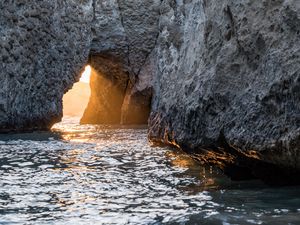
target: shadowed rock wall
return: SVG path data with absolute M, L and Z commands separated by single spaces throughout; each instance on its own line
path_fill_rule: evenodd
M 90 83 L 91 89 L 91 94 L 90 99 L 88 105 L 80 122 L 82 124 L 120 124 L 121 116 L 121 109 L 125 96 L 129 79 L 128 73 L 124 72 L 121 63 L 115 59 L 111 57 L 103 55 L 93 55 L 88 63 L 92 66 L 92 71 Z
M 91 81 L 92 93 L 88 107 L 81 121 L 83 123 L 101 123 L 146 124 L 150 113 L 152 92 L 152 82 L 155 69 L 152 62 L 156 56 L 152 53 L 155 47 L 159 32 L 158 27 L 160 4 L 161 0 L 141 1 L 116 1 L 118 0 L 100 1 L 94 1 L 94 15 L 92 31 L 93 33 L 93 39 L 91 49 L 92 64 L 96 63 L 98 68 L 102 68 L 98 71 L 98 75 L 104 75 L 106 82 L 106 88 L 103 87 L 103 78 L 95 78 Z M 95 60 L 94 55 L 105 55 L 114 59 L 111 61 Z M 110 74 L 110 68 L 119 67 L 118 71 L 119 75 L 113 71 Z M 128 77 L 118 81 L 118 77 L 124 77 Z M 106 71 L 103 74 L 103 67 Z M 114 61 L 118 64 L 113 65 Z M 94 68 L 96 72 L 99 69 Z M 114 86 L 113 90 L 109 89 Z M 123 102 L 120 104 L 121 98 Z

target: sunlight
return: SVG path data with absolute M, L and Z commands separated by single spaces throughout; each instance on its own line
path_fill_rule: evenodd
M 63 100 L 63 114 L 65 118 L 69 116 L 74 117 L 78 117 L 78 121 L 83 114 L 86 107 L 88 103 L 89 99 L 91 93 L 89 84 L 91 75 L 92 69 L 90 65 L 87 65 L 84 71 L 81 76 L 80 81 L 74 84 L 71 90 L 70 90 L 64 95 Z
M 91 82 L 90 81 L 91 71 L 91 66 L 89 65 L 88 64 L 85 68 L 85 69 L 80 79 L 80 82 L 87 83 Z

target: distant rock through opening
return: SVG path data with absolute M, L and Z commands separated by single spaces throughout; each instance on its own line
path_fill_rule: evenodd
M 84 70 L 82 74 L 81 75 L 79 82 L 76 82 L 70 90 L 64 95 L 63 100 L 63 114 L 64 116 L 77 117 L 81 118 L 83 114 L 86 107 L 87 107 L 91 92 L 90 88 L 90 84 L 91 69 L 90 65 L 86 65 Z
M 119 124 L 121 120 L 121 110 L 122 106 L 129 80 L 129 75 L 124 70 L 121 63 L 113 57 L 106 55 L 99 54 L 90 56 L 89 64 L 90 64 L 92 68 L 90 84 L 91 90 L 91 94 L 88 105 L 81 119 L 80 124 Z
M 148 119 L 151 107 L 152 89 L 140 91 L 134 89 L 134 82 L 130 77 L 129 73 L 122 62 L 117 58 L 107 54 L 91 54 L 89 58 L 88 63 L 78 83 L 75 83 L 72 89 L 66 93 L 63 99 L 63 108 L 64 116 L 72 116 L 81 117 L 80 124 L 147 124 Z

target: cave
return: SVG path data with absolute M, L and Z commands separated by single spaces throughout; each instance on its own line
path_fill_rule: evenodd
M 85 70 L 80 80 L 81 82 L 75 83 L 70 91 L 65 94 L 63 101 L 63 106 L 64 116 L 81 116 L 80 124 L 108 124 L 106 125 L 119 124 L 126 125 L 133 124 L 147 124 L 148 118 L 150 113 L 152 92 L 152 89 L 138 90 L 134 87 L 135 82 L 138 82 L 123 65 L 122 61 L 113 56 L 106 54 L 91 54 L 86 65 Z M 67 107 L 68 102 L 72 105 Z M 83 78 L 86 76 L 90 76 L 90 78 Z M 87 92 L 87 85 L 90 90 Z

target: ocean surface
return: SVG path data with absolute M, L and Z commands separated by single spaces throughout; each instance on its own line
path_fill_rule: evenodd
M 300 225 L 300 187 L 284 187 L 276 188 L 267 186 L 258 181 L 238 182 L 233 182 L 215 168 L 201 166 L 181 151 L 169 148 L 153 147 L 148 143 L 146 127 L 80 126 L 77 118 L 67 118 L 61 123 L 56 125 L 51 132 L 39 132 L 24 134 L 6 134 L 0 135 L 0 225 L 53 225 L 148 224 L 175 224 L 228 225 L 240 224 Z

